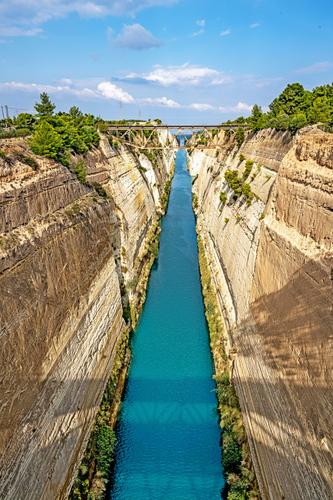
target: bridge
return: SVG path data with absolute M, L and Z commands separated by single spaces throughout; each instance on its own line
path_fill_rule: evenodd
M 107 130 L 113 141 L 141 150 L 161 149 L 166 147 L 172 149 L 204 149 L 214 149 L 223 146 L 214 140 L 220 130 L 236 130 L 241 128 L 245 129 L 248 128 L 241 125 L 233 125 L 221 124 L 217 125 L 189 124 L 180 125 L 154 124 L 110 124 Z M 157 133 L 165 130 L 169 132 L 174 136 L 175 140 L 163 145 L 157 140 Z

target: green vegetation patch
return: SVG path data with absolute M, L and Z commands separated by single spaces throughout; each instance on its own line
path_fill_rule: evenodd
M 41 93 L 39 102 L 34 105 L 38 115 L 32 115 L 25 113 L 21 114 L 13 121 L 13 125 L 18 134 L 24 131 L 24 135 L 30 134 L 31 136 L 29 143 L 32 151 L 36 154 L 57 160 L 68 166 L 68 156 L 73 153 L 79 154 L 83 154 L 99 144 L 99 140 L 98 127 L 101 127 L 101 120 L 91 115 L 82 113 L 78 107 L 74 106 L 66 113 L 61 112 L 54 114 L 55 106 L 46 93 Z
M 97 500 L 105 498 L 106 487 L 109 479 L 111 465 L 114 459 L 114 455 L 116 444 L 116 436 L 113 427 L 113 423 L 114 401 L 119 402 L 120 395 L 117 396 L 118 386 L 121 373 L 129 365 L 129 331 L 126 329 L 118 345 L 113 370 L 104 393 L 101 405 L 97 415 L 95 425 L 88 442 L 85 453 L 73 485 L 69 498 L 71 500 Z
M 227 196 L 225 192 L 223 190 L 220 194 L 220 197 L 219 198 L 222 205 L 225 205 L 227 202 Z
M 145 155 L 152 164 L 154 167 L 158 167 L 159 158 L 159 154 L 157 150 L 151 149 L 144 149 L 140 152 Z M 146 132 L 148 131 L 143 131 Z
M 233 121 L 226 122 L 226 124 L 243 124 L 249 127 L 255 132 L 267 128 L 272 128 L 283 131 L 286 130 L 294 134 L 302 127 L 318 123 L 323 124 L 323 129 L 328 132 L 332 132 L 333 128 L 333 84 L 329 84 L 316 87 L 311 91 L 307 90 L 299 83 L 293 83 L 286 86 L 282 93 L 276 98 L 272 102 L 269 106 L 269 112 L 263 112 L 260 106 L 254 104 L 251 116 L 247 118 L 240 117 Z M 237 140 L 239 146 L 240 141 Z
M 234 194 L 233 197 L 235 201 L 242 195 L 245 197 L 247 205 L 251 205 L 254 197 L 254 193 L 252 192 L 250 184 L 243 181 L 249 176 L 253 166 L 253 162 L 249 160 L 242 178 L 238 177 L 238 171 L 229 169 L 226 171 L 224 176 L 229 188 L 233 190 Z
M 161 197 L 161 202 L 162 208 L 164 212 L 167 210 L 169 199 L 171 189 L 172 181 L 172 174 L 169 179 L 166 181 L 163 193 Z
M 87 169 L 86 166 L 85 162 L 81 159 L 73 166 L 73 170 L 78 179 L 82 184 L 86 184 Z
M 238 147 L 239 149 L 243 143 L 245 139 L 245 132 L 243 128 L 241 127 L 237 129 L 235 136 Z
M 196 193 L 192 193 L 192 205 L 194 210 L 197 210 L 198 208 L 199 203 L 198 200 L 198 195 Z
M 245 168 L 242 177 L 244 182 L 247 178 L 248 178 L 251 173 L 254 163 L 254 161 L 252 160 L 247 160 L 245 164 Z
M 21 137 L 25 137 L 31 134 L 31 130 L 29 129 L 18 129 L 14 128 L 6 129 L 1 129 L 0 127 L 0 139 L 14 138 Z

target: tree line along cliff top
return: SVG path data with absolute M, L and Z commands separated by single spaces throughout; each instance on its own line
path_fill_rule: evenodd
M 245 118 L 242 116 L 232 121 L 229 121 L 225 124 L 236 124 L 248 126 L 255 131 L 267 128 L 271 128 L 279 130 L 288 130 L 293 133 L 306 126 L 319 123 L 323 124 L 324 130 L 329 132 L 333 132 L 333 84 L 323 85 L 315 88 L 311 91 L 307 90 L 299 83 L 294 83 L 288 85 L 278 97 L 273 100 L 269 107 L 267 112 L 263 112 L 262 108 L 256 104 L 253 107 L 251 116 Z
M 132 120 L 107 121 L 89 114 L 83 114 L 77 106 L 72 106 L 67 113 L 61 112 L 55 113 L 55 106 L 46 93 L 41 93 L 39 102 L 35 104 L 36 114 L 21 113 L 15 118 L 0 120 L 0 139 L 14 137 L 29 136 L 28 142 L 32 151 L 36 154 L 55 159 L 68 166 L 71 154 L 83 154 L 99 144 L 100 137 L 99 132 L 106 132 L 109 123 L 117 124 L 136 123 Z M 324 130 L 329 132 L 333 132 L 333 84 L 323 85 L 315 88 L 311 91 L 307 90 L 299 83 L 288 84 L 279 96 L 272 101 L 267 112 L 263 112 L 260 106 L 254 105 L 250 116 L 246 118 L 240 117 L 235 120 L 226 122 L 226 124 L 237 124 L 249 127 L 254 131 L 269 128 L 280 130 L 289 130 L 292 134 L 304 126 L 320 123 Z M 161 124 L 160 119 L 152 122 L 143 122 Z

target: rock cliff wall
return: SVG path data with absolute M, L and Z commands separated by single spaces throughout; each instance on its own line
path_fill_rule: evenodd
M 162 210 L 162 195 L 173 166 L 173 154 L 169 149 L 162 152 L 153 164 L 147 159 L 121 147 L 118 151 L 111 147 L 107 138 L 103 137 L 99 148 L 87 154 L 84 159 L 88 184 L 80 183 L 75 174 L 53 160 L 32 156 L 23 140 L 1 140 L 0 177 L 0 339 L 1 343 L 0 360 L 1 371 L 0 386 L 0 497 L 8 499 L 64 498 L 68 492 L 74 471 L 84 450 L 112 365 L 117 345 L 125 328 L 122 309 L 127 304 L 129 287 L 131 299 L 135 301 L 135 286 L 128 287 L 131 280 L 139 280 L 144 269 L 150 230 L 156 226 Z M 161 133 L 159 140 L 164 144 L 169 138 Z
M 264 498 L 323 499 L 332 498 L 333 443 L 332 424 L 333 407 L 332 386 L 333 352 L 332 344 L 333 320 L 332 312 L 333 296 L 333 136 L 314 128 L 301 130 L 294 138 L 287 133 L 266 130 L 248 134 L 239 150 L 234 134 L 224 131 L 215 137 L 216 148 L 213 152 L 194 150 L 190 158 L 190 169 L 194 178 L 193 191 L 197 201 L 198 231 L 203 239 L 227 333 L 226 342 L 232 367 L 233 377 L 239 395 L 259 484 Z M 253 160 L 254 164 L 247 180 L 254 195 L 250 205 L 242 195 L 235 201 L 224 175 L 228 168 L 238 170 L 240 179 L 246 168 L 246 160 Z M 219 199 L 222 191 L 226 194 L 226 201 Z

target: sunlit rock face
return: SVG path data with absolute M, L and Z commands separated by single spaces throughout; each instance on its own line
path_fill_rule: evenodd
M 60 164 L 44 158 L 33 157 L 23 140 L 12 139 L 0 142 L 6 158 L 0 158 L 0 337 L 1 341 L 0 364 L 1 368 L 0 417 L 0 498 L 12 499 L 58 498 L 66 496 L 77 464 L 84 450 L 113 362 L 118 340 L 125 328 L 122 293 L 130 279 L 139 278 L 144 262 L 146 237 L 150 227 L 157 220 L 161 210 L 161 196 L 175 157 L 171 151 L 161 153 L 154 164 L 123 148 L 115 152 L 104 137 L 99 148 L 86 155 L 87 182 L 100 184 L 107 195 L 101 196 L 92 188 L 79 182 L 74 174 Z M 20 160 L 22 155 L 34 158 L 38 165 L 32 168 Z
M 333 136 L 315 128 L 306 128 L 293 137 L 286 133 L 268 130 L 249 134 L 239 150 L 233 137 L 223 132 L 216 138 L 217 150 L 204 153 L 196 150 L 191 154 L 190 168 L 195 180 L 193 189 L 198 198 L 198 227 L 205 244 L 226 328 L 234 378 L 240 398 L 257 474 L 263 496 L 269 498 L 332 499 L 333 442 L 332 431 L 333 397 L 332 386 L 333 354 L 332 343 L 333 321 L 332 311 L 333 227 Z M 243 195 L 235 202 L 224 178 L 227 168 L 238 169 L 241 177 L 250 158 L 254 163 L 248 182 L 255 197 L 249 207 Z M 227 195 L 227 202 L 224 206 L 219 199 L 222 189 Z

